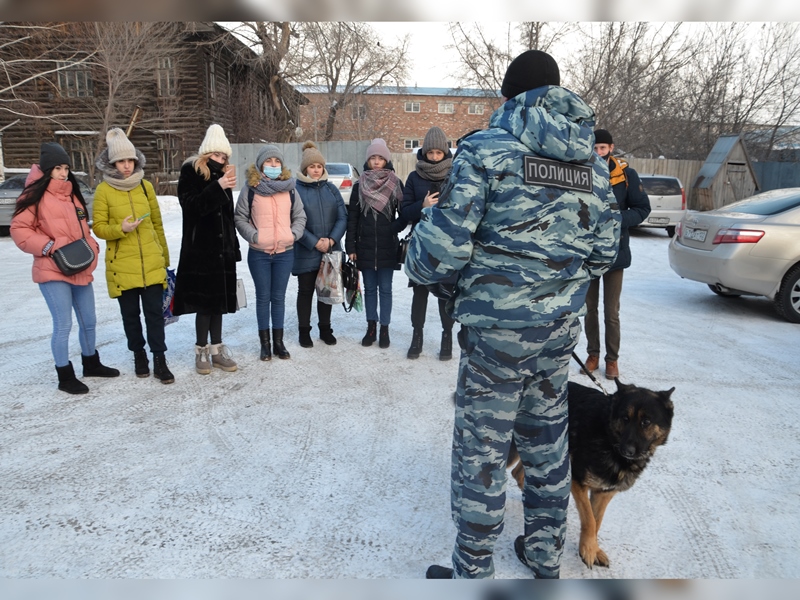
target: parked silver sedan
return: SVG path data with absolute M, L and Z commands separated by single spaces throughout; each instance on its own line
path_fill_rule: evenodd
M 707 284 L 712 291 L 722 296 L 758 295 L 771 299 L 779 315 L 794 323 L 800 323 L 800 187 L 765 192 L 715 210 L 687 213 L 678 225 L 675 236 L 669 244 L 669 264 L 679 276 Z
M 10 225 L 17 199 L 21 193 L 25 186 L 26 174 L 19 174 L 8 177 L 4 182 L 0 183 L 0 235 L 5 236 L 9 234 Z M 87 207 L 89 211 L 90 219 L 92 214 L 93 191 L 83 180 L 78 179 L 82 195 L 87 203 Z
M 348 206 L 353 184 L 357 182 L 359 177 L 359 170 L 354 166 L 347 163 L 329 163 L 326 164 L 330 182 L 337 186 L 343 198 L 345 204 Z

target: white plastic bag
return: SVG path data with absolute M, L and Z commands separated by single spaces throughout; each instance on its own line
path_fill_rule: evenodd
M 322 259 L 316 281 L 316 290 L 318 302 L 331 305 L 340 304 L 344 302 L 344 293 L 341 269 L 343 254 L 341 251 L 334 251 L 322 255 Z

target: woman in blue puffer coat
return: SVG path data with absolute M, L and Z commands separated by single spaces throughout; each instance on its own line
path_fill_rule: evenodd
M 313 348 L 310 322 L 315 284 L 323 253 L 342 250 L 341 239 L 347 229 L 347 211 L 342 197 L 337 187 L 329 181 L 324 158 L 313 142 L 304 143 L 300 171 L 297 177 L 297 191 L 302 199 L 307 219 L 303 235 L 297 241 L 292 272 L 298 279 L 297 309 L 300 347 Z M 332 305 L 317 301 L 318 326 L 320 339 L 328 345 L 336 344 L 331 324 Z

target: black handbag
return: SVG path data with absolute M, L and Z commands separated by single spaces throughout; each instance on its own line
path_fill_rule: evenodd
M 358 289 L 359 281 L 359 274 L 355 262 L 348 258 L 342 265 L 342 272 L 343 286 L 346 291 L 354 292 Z
M 56 250 L 52 253 L 52 257 L 59 270 L 65 275 L 70 276 L 78 273 L 86 269 L 91 265 L 95 258 L 95 254 L 93 250 L 86 239 L 82 224 L 76 208 L 76 213 L 82 233 L 82 238 L 74 241 Z
M 413 232 L 413 228 L 405 238 L 399 240 L 397 252 L 397 261 L 398 265 L 402 268 L 405 262 L 406 257 Z

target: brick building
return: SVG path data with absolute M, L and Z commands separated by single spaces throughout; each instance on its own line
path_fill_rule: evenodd
M 421 87 L 379 87 L 354 96 L 352 101 L 336 112 L 334 130 L 332 140 L 363 140 L 379 137 L 384 138 L 392 152 L 399 153 L 421 146 L 425 134 L 429 128 L 435 125 L 443 128 L 454 148 L 457 139 L 470 131 L 487 127 L 489 117 L 500 104 L 500 95 L 488 95 L 482 90 Z M 297 86 L 297 90 L 310 101 L 300 108 L 300 125 L 303 130 L 302 138 L 324 141 L 331 97 L 322 86 Z

